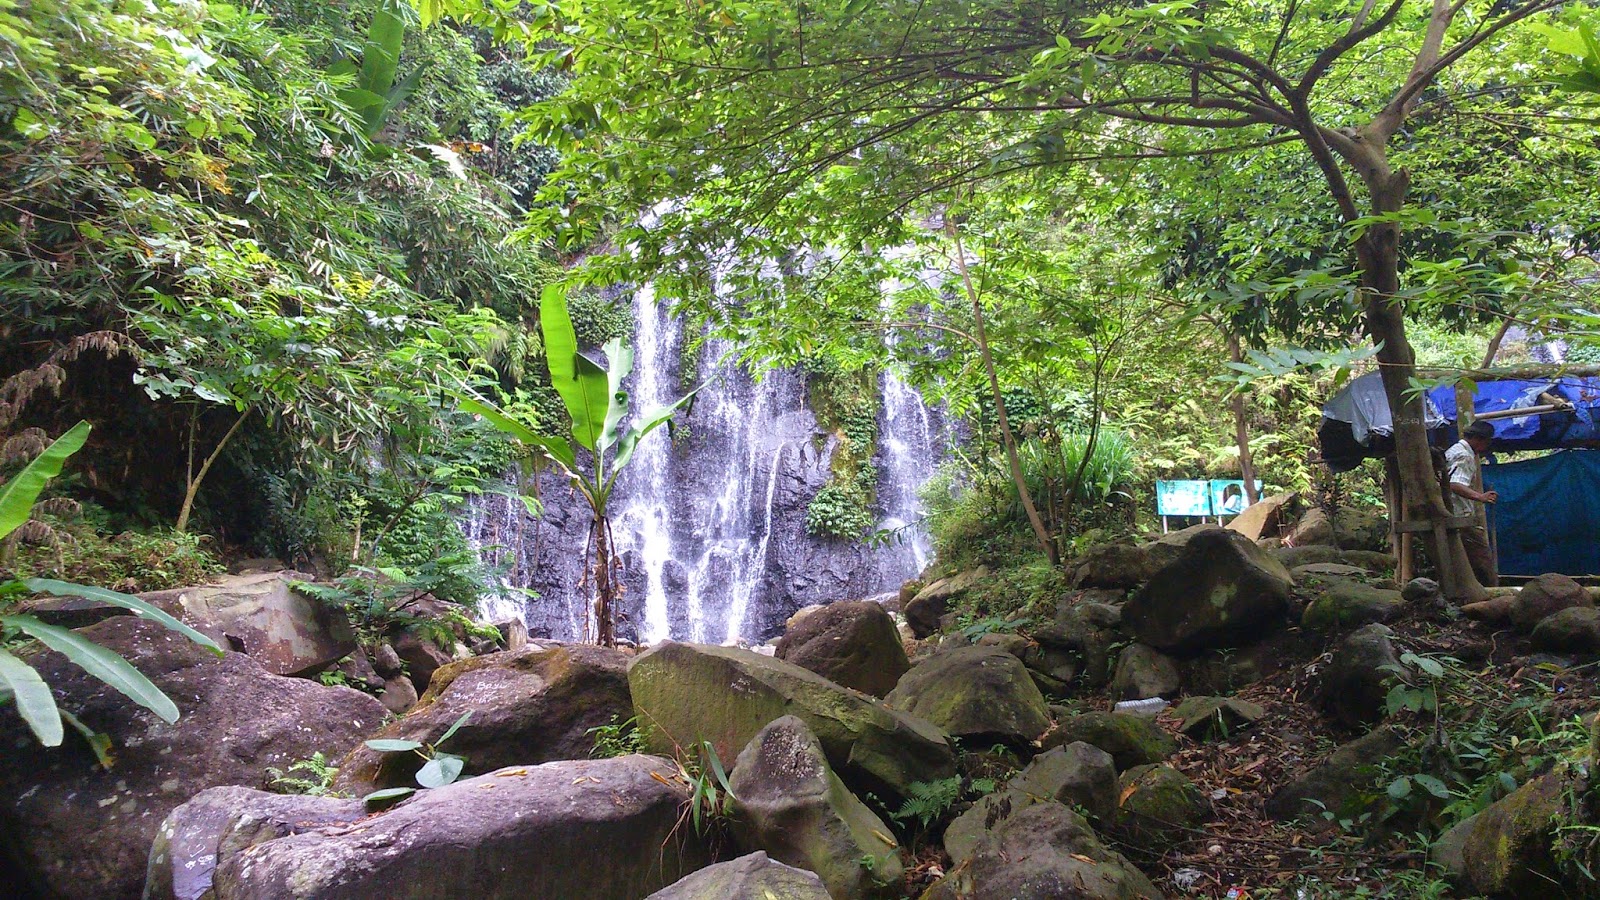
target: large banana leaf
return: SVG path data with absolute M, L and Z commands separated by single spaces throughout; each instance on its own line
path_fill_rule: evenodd
M 620 424 L 629 407 L 629 397 L 622 388 L 623 383 L 634 367 L 634 351 L 620 338 L 614 338 L 605 344 L 604 348 L 609 364 L 607 372 L 610 403 L 597 447 L 602 453 L 616 443 Z
M 118 654 L 93 642 L 70 630 L 47 624 L 29 615 L 2 615 L 0 623 L 19 629 L 60 653 L 95 677 L 170 723 L 176 722 L 180 715 L 177 706 L 159 688 Z
M 381 97 L 386 96 L 394 83 L 406 28 L 406 12 L 400 0 L 385 0 L 374 12 L 362 53 L 362 59 L 358 84 L 361 88 Z
M 138 597 L 102 588 L 48 579 L 31 578 L 23 581 L 24 585 L 31 591 L 58 596 L 76 596 L 99 601 L 130 610 L 142 618 L 147 618 L 183 635 L 220 656 L 224 650 L 209 637 Z
M 633 420 L 629 425 L 618 442 L 614 457 L 612 474 L 606 482 L 602 491 L 602 498 L 608 497 L 616 477 L 630 461 L 640 439 L 658 427 L 666 423 L 685 405 L 693 398 L 700 388 L 697 387 L 674 402 L 657 408 Z
M 541 297 L 541 327 L 552 384 L 562 399 L 572 420 L 572 437 L 580 446 L 593 451 L 604 428 L 610 405 L 609 378 L 604 370 L 578 353 L 577 340 L 567 308 L 565 288 L 553 283 L 545 288 Z
M 13 696 L 19 713 L 42 744 L 48 747 L 60 746 L 64 732 L 62 720 L 49 687 L 32 667 L 7 651 L 0 649 L 0 685 Z
M 34 502 L 50 480 L 59 475 L 66 460 L 83 446 L 91 429 L 87 421 L 81 421 L 55 441 L 39 456 L 32 461 L 0 489 L 0 540 L 29 520 Z
M 451 391 L 458 401 L 460 410 L 483 416 L 499 430 L 531 447 L 537 448 L 563 467 L 569 476 L 577 478 L 575 454 L 569 442 L 559 436 L 541 435 L 536 433 L 489 403 L 464 392 Z

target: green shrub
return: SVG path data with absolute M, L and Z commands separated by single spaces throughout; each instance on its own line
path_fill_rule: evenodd
M 223 569 L 215 555 L 205 548 L 205 537 L 194 534 L 180 534 L 163 527 L 106 534 L 96 529 L 92 516 L 76 514 L 76 504 L 57 499 L 41 505 L 56 512 L 36 515 L 27 535 L 28 539 L 18 545 L 14 565 L 19 574 L 30 577 L 45 577 L 106 586 L 123 592 L 137 593 L 203 583 Z

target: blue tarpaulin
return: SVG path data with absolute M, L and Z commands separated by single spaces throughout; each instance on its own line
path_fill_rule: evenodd
M 1486 465 L 1482 473 L 1486 489 L 1498 492 L 1498 502 L 1488 507 L 1497 541 L 1499 570 L 1502 574 L 1530 576 L 1553 572 L 1575 576 L 1600 574 L 1600 467 L 1600 450 L 1567 450 L 1532 460 Z
M 1493 448 L 1502 451 L 1555 449 L 1600 443 L 1600 378 L 1563 376 L 1555 379 L 1528 381 L 1524 380 L 1482 381 L 1475 384 L 1474 415 L 1540 405 L 1539 394 L 1548 392 L 1571 403 L 1574 409 L 1527 416 L 1515 416 L 1489 420 L 1495 430 Z M 1456 420 L 1455 387 L 1447 385 L 1429 390 L 1428 398 L 1448 422 Z M 1435 443 L 1447 445 L 1457 439 L 1451 426 Z

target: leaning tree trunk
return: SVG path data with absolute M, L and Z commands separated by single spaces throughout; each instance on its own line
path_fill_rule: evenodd
M 1241 477 L 1244 482 L 1244 494 L 1248 505 L 1254 505 L 1259 499 L 1252 456 L 1250 451 L 1246 396 L 1242 390 L 1234 392 L 1230 400 L 1234 422 L 1236 444 L 1238 449 Z M 1241 342 L 1236 332 L 1229 329 L 1224 332 L 1233 363 L 1243 363 L 1243 356 Z
M 1436 523 L 1434 531 L 1423 533 L 1438 570 L 1444 595 L 1460 603 L 1483 599 L 1488 595 L 1471 570 L 1459 533 L 1437 528 L 1448 515 L 1427 440 L 1423 395 L 1410 389 L 1415 372 L 1415 358 L 1405 333 L 1403 301 L 1398 300 L 1398 225 L 1390 222 L 1372 225 L 1355 244 L 1361 286 L 1366 296 L 1366 330 L 1378 348 L 1377 356 L 1386 396 L 1392 413 L 1396 459 L 1404 500 L 1404 519 Z M 1404 203 L 1408 179 L 1405 173 L 1376 166 L 1364 174 L 1376 214 L 1398 212 Z

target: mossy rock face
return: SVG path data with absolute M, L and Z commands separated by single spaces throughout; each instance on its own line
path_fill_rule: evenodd
M 1143 547 L 1125 543 L 1112 543 L 1091 547 L 1071 563 L 1074 587 L 1128 589 L 1134 588 L 1148 580 L 1155 571 L 1150 552 Z
M 796 715 L 818 737 L 830 764 L 848 782 L 881 795 L 903 798 L 910 784 L 950 777 L 955 773 L 954 754 L 946 733 L 922 718 L 889 708 L 861 693 L 846 689 L 796 665 L 737 648 L 667 642 L 635 658 L 628 667 L 628 681 L 638 719 L 651 749 L 665 754 L 709 740 L 722 760 L 731 761 L 764 726 L 783 715 Z
M 812 872 L 786 865 L 769 858 L 765 852 L 756 852 L 733 860 L 704 868 L 649 896 L 646 900 L 829 900 L 829 895 L 818 876 Z
M 1176 769 L 1165 765 L 1147 765 L 1133 768 L 1123 773 L 1119 780 L 1119 800 L 1115 829 L 1122 833 L 1147 838 L 1176 837 L 1198 827 L 1210 813 L 1210 803 L 1193 782 Z
M 1302 624 L 1306 629 L 1325 631 L 1368 624 L 1392 621 L 1406 610 L 1407 604 L 1400 591 L 1384 589 L 1348 579 L 1332 579 L 1326 585 L 1322 593 L 1307 606 L 1302 616 Z
M 1153 648 L 1139 643 L 1133 643 L 1123 648 L 1119 655 L 1110 686 L 1113 700 L 1139 700 L 1158 697 L 1173 698 L 1180 692 L 1182 683 L 1177 661 Z
M 1558 825 L 1569 817 L 1571 798 L 1584 796 L 1587 782 L 1572 768 L 1562 766 L 1526 783 L 1476 816 L 1460 847 L 1460 865 L 1473 890 L 1489 895 L 1517 897 L 1561 896 L 1551 891 L 1553 886 L 1562 884 L 1551 849 Z M 1600 896 L 1600 889 L 1574 896 Z
M 1253 725 L 1265 715 L 1265 709 L 1258 704 L 1237 698 L 1197 696 L 1187 698 L 1177 705 L 1173 711 L 1182 719 L 1180 731 L 1199 740 L 1224 738 L 1233 733 Z
M 1277 820 L 1291 820 L 1325 810 L 1343 813 L 1362 795 L 1374 789 L 1384 759 L 1397 753 L 1404 745 L 1404 741 L 1391 727 L 1379 727 L 1366 735 L 1339 747 L 1325 760 L 1277 790 L 1267 801 L 1264 811 Z
M 1244 645 L 1281 625 L 1294 582 L 1284 566 L 1242 535 L 1219 528 L 1194 532 L 1175 559 L 1161 569 L 1123 608 L 1123 619 L 1139 641 L 1165 653 L 1188 656 L 1208 649 Z
M 1321 670 L 1317 698 L 1322 709 L 1341 724 L 1353 728 L 1371 724 L 1382 718 L 1385 712 L 1389 684 L 1393 676 L 1387 667 L 1399 665 L 1398 653 L 1393 640 L 1393 633 L 1387 626 L 1375 623 L 1363 626 L 1348 635 L 1341 641 L 1328 664 Z
M 1050 726 L 1046 701 L 1021 661 L 1009 652 L 993 646 L 972 646 L 940 652 L 920 663 L 904 676 L 884 700 L 887 706 L 922 717 L 955 736 L 997 738 L 1016 743 L 1031 742 Z
M 1177 741 L 1149 719 L 1127 714 L 1093 711 L 1061 719 L 1040 739 L 1045 748 L 1062 746 L 1081 741 L 1109 753 L 1119 770 L 1160 762 L 1179 750 Z
M 1286 567 L 1292 569 L 1311 564 L 1342 564 L 1358 567 L 1376 575 L 1389 575 L 1394 571 L 1394 557 L 1386 553 L 1362 550 L 1341 550 L 1327 545 L 1310 545 L 1278 548 L 1270 551 L 1271 555 Z

